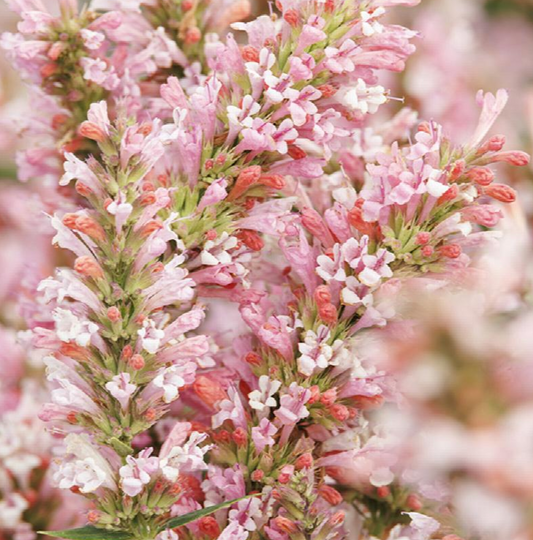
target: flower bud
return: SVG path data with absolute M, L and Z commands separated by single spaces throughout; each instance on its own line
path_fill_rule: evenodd
M 516 191 L 512 188 L 506 185 L 502 184 L 491 184 L 485 188 L 484 193 L 488 196 L 494 199 L 504 203 L 513 203 L 516 199 Z
M 389 496 L 391 492 L 390 493 L 390 488 L 387 486 L 381 486 L 376 489 L 377 496 L 381 498 L 385 498 Z
M 339 404 L 334 404 L 329 410 L 332 416 L 337 420 L 342 422 L 347 420 L 350 416 L 350 410 L 345 405 Z
M 417 245 L 426 245 L 430 240 L 431 236 L 429 232 L 420 232 L 415 236 L 415 241 Z
M 298 532 L 298 526 L 291 520 L 282 516 L 277 517 L 270 521 L 274 525 L 280 530 L 288 534 L 292 534 Z
M 330 303 L 331 304 L 325 304 L 319 307 L 319 316 L 321 320 L 328 324 L 335 324 L 338 319 L 338 313 L 337 309 L 334 305 Z
M 83 216 L 78 216 L 75 223 L 76 229 L 92 238 L 96 240 L 103 241 L 107 238 L 104 230 L 102 226 L 93 219 L 87 216 Z
M 457 244 L 448 244 L 442 246 L 438 249 L 439 253 L 444 257 L 452 259 L 456 259 L 461 255 L 462 251 L 461 247 Z
M 261 176 L 261 166 L 251 166 L 242 170 L 239 175 L 227 199 L 231 201 L 243 195 L 247 190 L 251 186 L 257 182 Z
M 343 502 L 343 498 L 341 494 L 337 490 L 330 486 L 324 484 L 318 488 L 318 492 L 320 496 L 333 506 L 337 506 Z
M 114 306 L 111 307 L 107 309 L 107 316 L 110 321 L 114 323 L 119 321 L 121 318 L 121 314 L 118 308 Z
M 260 470 L 262 469 L 258 469 L 254 471 L 253 471 L 251 475 L 251 477 L 252 481 L 256 482 L 260 482 L 264 477 L 264 471 Z
M 406 506 L 410 509 L 416 511 L 422 510 L 423 504 L 416 494 L 410 494 L 407 498 L 406 502 Z
M 298 12 L 294 9 L 290 9 L 284 12 L 283 16 L 284 20 L 292 27 L 294 28 L 298 26 L 299 20 L 299 16 Z
M 326 407 L 330 406 L 336 401 L 337 397 L 337 389 L 335 388 L 330 388 L 323 393 L 320 398 L 320 402 Z
M 202 34 L 199 28 L 197 27 L 192 27 L 188 29 L 187 30 L 185 34 L 184 42 L 189 45 L 197 43 L 201 40 L 202 36 Z
M 84 121 L 78 128 L 78 134 L 83 137 L 99 142 L 105 141 L 107 137 L 106 133 L 96 124 L 92 122 L 88 121 Z
M 250 352 L 245 355 L 244 359 L 248 364 L 258 366 L 262 364 L 262 360 L 260 356 L 256 353 L 254 352 Z
M 199 531 L 210 539 L 215 539 L 219 537 L 221 530 L 216 520 L 213 516 L 205 516 L 198 521 L 198 525 Z
M 295 466 L 297 470 L 307 469 L 312 467 L 314 462 L 313 457 L 311 453 L 305 453 L 298 457 L 295 463 Z
M 459 188 L 455 183 L 448 188 L 448 190 L 438 199 L 437 204 L 441 204 L 454 200 L 457 196 L 459 192 Z
M 227 398 L 227 394 L 219 383 L 205 376 L 198 376 L 193 385 L 193 389 L 200 399 L 208 406 L 213 407 L 220 401 Z
M 302 149 L 294 145 L 290 145 L 288 149 L 288 154 L 292 159 L 297 160 L 305 158 L 308 154 Z
M 474 167 L 466 173 L 467 178 L 479 185 L 483 186 L 487 186 L 493 182 L 495 176 L 493 171 L 486 167 Z
M 100 279 L 104 277 L 103 271 L 96 261 L 89 256 L 82 256 L 77 258 L 74 264 L 74 270 L 80 274 L 95 279 Z
M 145 361 L 142 355 L 140 354 L 135 354 L 129 359 L 128 364 L 133 369 L 137 371 L 143 369 L 145 365 Z
M 250 249 L 254 251 L 260 251 L 264 246 L 264 242 L 257 232 L 249 230 L 242 230 L 237 234 L 237 238 Z
M 497 154 L 491 158 L 491 162 L 505 162 L 511 165 L 516 166 L 524 166 L 528 165 L 530 161 L 530 157 L 527 153 L 520 151 L 510 151 L 506 152 L 502 152 Z
M 232 437 L 233 440 L 237 446 L 237 447 L 241 448 L 245 446 L 246 446 L 248 440 L 248 436 L 245 430 L 241 427 L 239 427 L 233 432 Z
M 248 45 L 243 47 L 241 52 L 243 60 L 246 62 L 255 62 L 259 63 L 260 58 L 259 56 L 259 52 L 255 47 Z
M 285 180 L 283 176 L 278 174 L 268 174 L 262 175 L 259 179 L 259 183 L 265 186 L 273 189 L 280 190 L 284 188 L 286 184 Z

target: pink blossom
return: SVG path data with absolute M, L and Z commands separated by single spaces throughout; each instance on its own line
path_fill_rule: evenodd
M 121 373 L 113 377 L 105 386 L 112 396 L 119 401 L 123 410 L 127 410 L 131 396 L 135 393 L 137 386 L 131 383 L 131 375 L 128 373 Z
M 270 422 L 267 418 L 263 418 L 260 422 L 258 426 L 252 428 L 252 438 L 255 446 L 258 453 L 262 452 L 266 446 L 270 446 L 274 445 L 275 441 L 273 437 L 278 430 L 275 425 Z

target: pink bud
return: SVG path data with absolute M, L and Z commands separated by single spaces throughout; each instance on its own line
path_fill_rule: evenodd
M 506 185 L 500 184 L 492 184 L 485 188 L 484 193 L 488 196 L 494 199 L 504 203 L 513 203 L 516 199 L 516 191 L 510 187 Z
M 484 167 L 474 167 L 466 173 L 467 178 L 479 185 L 483 186 L 487 186 L 492 183 L 495 177 L 494 173 L 491 169 Z
M 78 128 L 78 134 L 83 137 L 100 142 L 105 141 L 107 137 L 106 133 L 96 124 L 92 122 L 88 121 L 84 121 Z
M 444 257 L 455 259 L 459 257 L 461 255 L 462 251 L 461 247 L 457 244 L 446 244 L 448 245 L 441 246 L 438 251 Z
M 491 158 L 491 162 L 505 162 L 510 164 L 514 166 L 524 166 L 528 165 L 530 161 L 530 157 L 527 153 L 520 151 L 510 151 L 506 152 L 502 152 L 497 154 Z
M 415 241 L 417 245 L 426 245 L 430 240 L 431 236 L 429 232 L 420 232 L 415 236 Z
M 118 308 L 114 306 L 112 306 L 107 310 L 107 314 L 108 318 L 111 322 L 116 322 L 120 320 L 121 318 L 121 314 Z

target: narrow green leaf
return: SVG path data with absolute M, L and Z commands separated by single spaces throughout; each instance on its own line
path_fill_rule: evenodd
M 211 506 L 173 518 L 168 521 L 162 526 L 161 530 L 167 529 L 171 529 L 182 526 L 201 518 L 209 515 L 217 511 L 228 507 L 240 501 L 261 494 L 256 494 L 232 500 L 216 505 Z
M 69 530 L 51 531 L 38 531 L 42 534 L 58 538 L 62 538 L 72 540 L 130 540 L 132 537 L 130 533 L 119 531 L 113 531 L 104 529 L 100 529 L 92 526 L 87 526 Z

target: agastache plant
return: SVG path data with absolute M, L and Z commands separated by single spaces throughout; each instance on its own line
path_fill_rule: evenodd
M 29 318 L 31 344 L 43 353 L 52 397 L 40 415 L 63 443 L 54 474 L 57 485 L 86 497 L 92 505 L 85 529 L 51 533 L 66 538 L 271 540 L 346 539 L 357 528 L 360 538 L 455 539 L 446 503 L 425 500 L 402 476 L 394 445 L 366 413 L 398 397 L 390 376 L 357 357 L 358 334 L 393 317 L 389 302 L 406 281 L 423 276 L 445 284 L 467 270 L 471 254 L 502 216 L 492 201 L 513 202 L 515 191 L 494 181 L 493 163 L 528 164 L 525 153 L 503 151 L 504 138 L 486 135 L 507 101 L 506 91 L 478 95 L 483 110 L 479 128 L 467 145 L 453 145 L 435 122 L 421 122 L 407 145 L 404 140 L 415 120 L 408 110 L 384 127 L 388 137 L 374 136 L 368 119 L 392 97 L 378 81 L 379 70 L 402 71 L 416 33 L 383 21 L 387 6 L 415 5 L 417 0 L 279 0 L 271 14 L 246 23 L 247 2 L 181 1 L 169 2 L 97 2 L 81 9 L 63 2 L 57 18 L 39 4 L 13 3 L 23 19 L 17 35 L 5 36 L 2 43 L 54 113 L 46 130 L 53 146 L 21 157 L 21 179 L 47 176 L 67 195 L 51 217 L 55 245 L 73 254 L 68 264 L 38 286 L 39 317 Z M 251 329 L 231 342 L 201 329 L 213 300 L 225 302 L 229 318 L 242 319 Z M 363 140 L 380 148 L 355 156 L 353 146 Z M 238 34 L 218 35 L 229 24 Z

